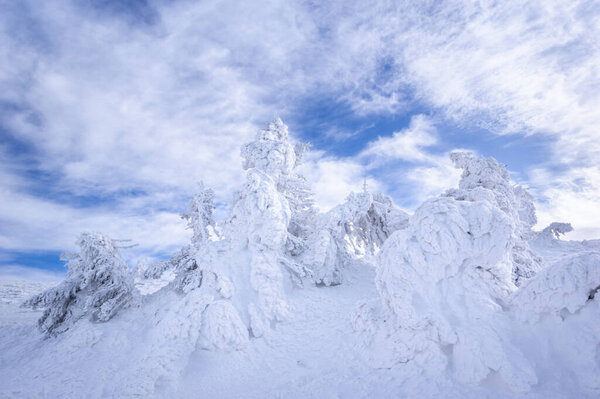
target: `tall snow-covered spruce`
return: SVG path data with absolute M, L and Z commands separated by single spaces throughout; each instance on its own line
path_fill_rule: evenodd
M 147 277 L 156 277 L 168 268 L 174 269 L 176 277 L 168 286 L 185 294 L 198 291 L 207 299 L 202 326 L 204 347 L 225 348 L 228 341 L 234 349 L 244 342 L 243 335 L 262 336 L 269 330 L 272 322 L 285 318 L 288 313 L 285 290 L 292 280 L 299 282 L 308 274 L 308 270 L 296 261 L 296 256 L 304 250 L 307 232 L 315 212 L 310 192 L 306 180 L 294 171 L 306 146 L 293 146 L 289 140 L 288 128 L 280 119 L 276 119 L 258 132 L 255 140 L 241 147 L 243 167 L 247 171 L 245 184 L 237 194 L 231 206 L 231 215 L 216 228 L 212 215 L 214 208 L 214 195 L 212 190 L 202 188 L 190 203 L 189 209 L 183 216 L 194 233 L 191 245 L 185 247 L 168 261 L 156 264 L 147 271 Z M 246 333 L 239 329 L 243 324 Z
M 38 322 L 40 329 L 45 333 L 53 335 L 66 331 L 79 319 L 86 317 L 93 321 L 104 322 L 110 319 L 131 301 L 135 293 L 132 276 L 126 264 L 121 257 L 115 241 L 100 233 L 83 233 L 77 243 L 81 251 L 77 254 L 63 255 L 68 259 L 66 280 L 57 286 L 41 293 L 29 299 L 24 305 L 46 309 Z

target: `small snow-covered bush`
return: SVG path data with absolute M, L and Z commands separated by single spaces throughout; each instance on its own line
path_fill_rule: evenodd
M 564 235 L 574 230 L 570 223 L 554 222 L 545 228 L 540 232 L 538 238 L 546 239 L 550 240 L 554 239 L 558 240 Z
M 83 233 L 80 237 L 78 243 L 80 250 L 79 254 L 68 255 L 68 269 L 66 280 L 57 286 L 41 293 L 29 299 L 24 305 L 36 308 L 46 308 L 38 323 L 41 330 L 48 334 L 56 334 L 66 331 L 80 318 L 87 316 L 93 321 L 104 322 L 110 319 L 121 309 L 128 304 L 134 294 L 133 278 L 126 264 L 122 259 L 114 241 L 102 233 Z

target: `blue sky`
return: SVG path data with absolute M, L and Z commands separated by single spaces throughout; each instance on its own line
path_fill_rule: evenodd
M 324 210 L 342 201 L 349 191 L 359 189 L 366 177 L 371 188 L 392 195 L 397 203 L 411 212 L 423 199 L 456 185 L 458 174 L 448 162 L 447 152 L 462 147 L 507 163 L 515 181 L 528 186 L 535 196 L 541 228 L 552 221 L 571 221 L 576 229 L 568 238 L 581 239 L 600 237 L 600 139 L 597 128 L 600 124 L 600 5 L 592 1 L 471 2 L 461 1 L 398 2 L 296 1 L 243 2 L 227 1 L 11 1 L 0 0 L 0 261 L 0 275 L 40 278 L 39 269 L 62 274 L 59 252 L 73 250 L 76 235 L 85 230 L 101 230 L 116 238 L 131 238 L 140 245 L 124 254 L 133 265 L 140 259 L 165 257 L 190 237 L 179 217 L 200 179 L 216 190 L 221 216 L 225 215 L 229 198 L 243 180 L 238 147 L 274 116 L 281 116 L 295 138 L 314 144 L 303 170 L 314 189 L 319 206 Z

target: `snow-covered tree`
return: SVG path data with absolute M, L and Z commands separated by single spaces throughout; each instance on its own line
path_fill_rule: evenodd
M 93 321 L 104 322 L 113 317 L 116 313 L 130 302 L 134 294 L 133 278 L 126 264 L 121 257 L 114 240 L 100 233 L 83 233 L 77 243 L 80 248 L 79 254 L 66 255 L 68 271 L 66 278 L 62 283 L 29 299 L 24 305 L 36 308 L 46 308 L 38 322 L 40 329 L 47 334 L 56 334 L 66 331 L 78 320 L 83 317 L 88 317 Z
M 216 235 L 213 213 L 215 208 L 215 195 L 213 190 L 209 188 L 205 188 L 204 183 L 199 183 L 199 190 L 190 201 L 188 206 L 188 210 L 181 215 L 181 218 L 187 221 L 187 227 L 193 231 L 191 244 L 182 248 L 169 259 L 155 262 L 147 266 L 142 273 L 144 278 L 151 278 L 156 279 L 161 277 L 165 271 L 170 270 L 182 277 L 189 272 L 193 273 L 197 268 L 195 257 L 196 251 L 207 244 L 211 239 L 211 234 Z
M 532 197 L 524 187 L 515 184 L 511 181 L 510 176 L 505 166 L 499 163 L 493 158 L 476 157 L 473 153 L 458 151 L 451 153 L 450 157 L 456 167 L 463 170 L 458 189 L 448 190 L 445 195 L 459 200 L 474 201 L 487 201 L 495 205 L 516 222 L 514 233 L 515 238 L 512 250 L 513 274 L 513 281 L 517 286 L 521 284 L 522 280 L 532 277 L 537 271 L 541 270 L 543 261 L 541 257 L 533 252 L 527 241 L 532 238 L 533 234 L 531 229 L 537 221 Z
M 215 208 L 215 202 L 214 204 L 215 195 L 213 190 L 209 188 L 205 189 L 203 183 L 200 183 L 198 192 L 192 199 L 189 204 L 187 211 L 180 216 L 187 221 L 188 228 L 193 230 L 192 244 L 198 247 L 210 239 L 210 228 L 213 228 L 215 224 L 213 217 L 213 213 Z
M 306 179 L 302 175 L 297 172 L 297 168 L 301 165 L 304 154 L 309 150 L 310 146 L 305 143 L 297 143 L 294 147 L 296 158 L 296 162 L 294 167 L 291 172 L 281 179 L 278 185 L 279 191 L 283 192 L 289 204 L 291 212 L 291 218 L 288 227 L 289 236 L 286 246 L 288 252 L 292 257 L 299 256 L 305 249 L 307 240 L 312 231 L 318 212 L 315 206 L 314 195 Z
M 247 267 L 233 277 L 235 288 L 245 291 L 244 295 L 248 295 L 245 312 L 248 316 L 250 328 L 254 336 L 262 336 L 269 328 L 270 322 L 286 317 L 288 312 L 284 291 L 284 267 L 293 263 L 284 261 L 286 244 L 289 236 L 288 228 L 291 218 L 291 209 L 285 194 L 279 191 L 280 183 L 291 174 L 296 164 L 296 152 L 289 141 L 287 128 L 278 117 L 266 127 L 258 132 L 255 140 L 242 146 L 241 153 L 244 167 L 247 171 L 247 181 L 232 208 L 232 215 L 223 227 L 225 236 L 229 239 L 234 250 L 241 251 L 248 257 Z
M 221 224 L 222 235 L 220 240 L 206 240 L 208 226 L 215 226 L 212 217 L 212 193 L 205 190 L 192 202 L 188 218 L 190 225 L 195 231 L 195 245 L 185 248 L 168 262 L 175 265 L 176 277 L 170 286 L 187 295 L 197 292 L 214 300 L 207 302 L 207 323 L 217 322 L 223 318 L 226 311 L 228 320 L 240 320 L 254 336 L 262 336 L 270 327 L 270 323 L 285 317 L 288 312 L 284 291 L 288 274 L 297 281 L 307 273 L 293 258 L 289 250 L 290 235 L 296 234 L 298 241 L 303 239 L 301 231 L 305 228 L 302 214 L 312 210 L 311 194 L 304 180 L 294 172 L 304 147 L 294 147 L 290 142 L 287 128 L 279 118 L 257 133 L 255 140 L 241 147 L 244 168 L 247 172 L 246 182 L 233 201 L 230 217 Z M 203 331 L 226 331 L 217 326 L 203 325 Z M 297 222 L 294 228 L 290 226 L 295 214 Z M 239 327 L 240 323 L 233 322 L 228 325 Z M 218 310 L 212 306 L 219 300 Z M 227 342 L 213 337 L 212 341 Z M 239 331 L 230 336 L 240 337 Z M 157 269 L 164 269 L 160 264 Z
M 449 368 L 460 381 L 474 384 L 482 381 L 494 370 L 514 390 L 525 391 L 536 382 L 535 373 L 523 356 L 504 336 L 503 327 L 507 320 L 502 313 L 502 303 L 515 288 L 512 282 L 512 267 L 509 259 L 515 222 L 491 201 L 462 201 L 447 197 L 430 199 L 422 204 L 410 219 L 408 227 L 393 234 L 384 244 L 380 254 L 376 282 L 383 304 L 384 313 L 376 327 L 376 336 L 384 340 L 388 355 L 387 365 L 407 362 L 426 370 L 444 373 Z M 354 325 L 367 325 L 364 321 Z
M 356 224 L 356 231 L 359 238 L 363 243 L 369 255 L 375 255 L 379 250 L 390 235 L 395 231 L 406 228 L 408 224 L 409 215 L 394 204 L 392 198 L 381 193 L 373 194 L 373 200 L 371 205 L 365 214 L 361 216 Z
M 363 258 L 367 255 L 375 255 L 385 240 L 395 231 L 406 227 L 408 220 L 408 215 L 394 204 L 391 198 L 382 194 L 373 195 L 365 189 L 362 193 L 351 193 L 344 203 L 335 207 L 325 214 L 318 215 L 315 221 L 315 225 L 307 241 L 307 249 L 304 254 L 302 260 L 305 265 L 313 271 L 313 277 L 316 284 L 333 285 L 341 284 L 343 278 L 343 269 L 358 259 Z
M 574 230 L 570 223 L 557 222 L 553 222 L 545 228 L 539 233 L 539 237 L 542 237 L 550 239 L 554 239 L 558 240 L 565 234 Z
M 193 245 L 186 245 L 177 251 L 170 259 L 158 261 L 151 264 L 144 270 L 143 275 L 145 279 L 158 279 L 168 270 L 174 272 L 177 278 L 184 278 L 183 276 L 191 273 L 198 268 L 196 257 L 197 247 Z M 178 284 L 174 284 L 179 290 L 184 288 Z M 186 281 L 189 281 L 190 276 L 185 276 Z
M 316 226 L 308 240 L 308 248 L 303 257 L 302 261 L 313 273 L 314 280 L 317 284 L 332 285 L 340 284 L 343 278 L 342 271 L 352 260 L 354 255 L 352 253 L 356 243 L 346 239 L 353 234 L 353 224 L 358 222 L 361 217 L 365 215 L 372 205 L 373 199 L 372 195 L 366 191 L 362 193 L 352 193 L 347 197 L 346 202 L 333 208 L 328 212 L 319 216 Z

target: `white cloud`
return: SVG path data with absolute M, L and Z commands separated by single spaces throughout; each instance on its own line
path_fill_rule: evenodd
M 429 166 L 419 166 L 407 171 L 406 178 L 412 181 L 416 186 L 413 193 L 414 202 L 421 202 L 428 198 L 439 195 L 447 190 L 451 188 L 457 187 L 460 179 L 461 171 L 455 168 L 448 159 L 443 162 Z
M 315 200 L 316 204 L 321 211 L 327 211 L 333 207 L 343 202 L 348 195 L 352 192 L 358 192 L 362 191 L 365 180 L 370 191 L 377 192 L 382 190 L 382 186 L 380 182 L 368 176 L 368 172 L 363 164 L 352 158 L 345 158 L 325 157 L 322 152 L 315 152 L 310 154 L 305 163 L 301 168 L 301 173 L 306 177 L 312 188 L 315 194 Z
M 369 142 L 365 149 L 359 155 L 360 158 L 373 157 L 379 159 L 392 160 L 396 159 L 415 162 L 431 162 L 434 157 L 424 149 L 437 143 L 438 141 L 436 129 L 432 121 L 426 115 L 417 115 L 412 117 L 408 128 L 399 131 L 388 137 L 379 137 L 374 141 Z
M 124 199 L 110 206 L 90 206 L 82 208 L 43 199 L 39 197 L 0 187 L 0 201 L 3 205 L 0 209 L 0 219 L 3 223 L 0 227 L 0 248 L 15 251 L 45 250 L 50 251 L 72 251 L 77 237 L 82 231 L 101 231 L 116 239 L 131 239 L 140 246 L 123 254 L 126 258 L 132 259 L 143 254 L 155 255 L 164 252 L 172 251 L 189 240 L 189 232 L 185 230 L 185 225 L 177 213 L 153 210 L 161 203 L 155 198 L 134 198 L 130 200 Z

